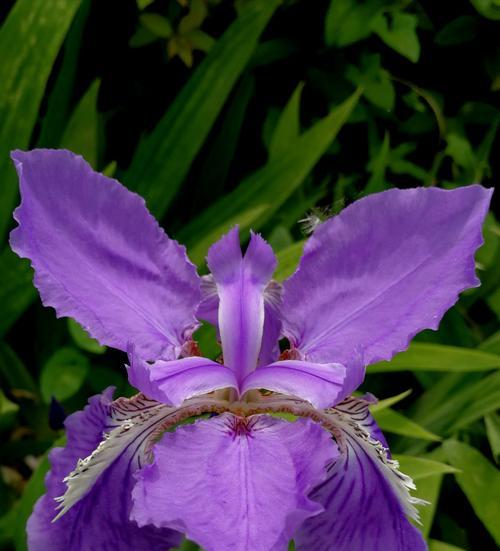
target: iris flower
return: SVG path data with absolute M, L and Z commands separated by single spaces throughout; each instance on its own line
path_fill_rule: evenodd
M 93 171 L 82 158 L 64 150 L 36 150 L 12 154 L 19 175 L 22 201 L 14 215 L 18 225 L 11 235 L 11 246 L 18 255 L 31 260 L 42 301 L 59 315 L 75 318 L 98 342 L 129 353 L 128 378 L 140 393 L 130 399 L 113 397 L 113 388 L 91 398 L 86 408 L 66 419 L 67 446 L 51 450 L 45 495 L 38 500 L 27 526 L 30 551 L 163 550 L 179 545 L 183 534 L 209 551 L 261 551 L 286 549 L 292 537 L 299 551 L 417 551 L 427 548 L 423 538 L 409 518 L 418 519 L 412 480 L 401 472 L 368 408 L 375 398 L 350 396 L 363 381 L 366 365 L 390 358 L 407 347 L 412 337 L 425 328 L 436 329 L 444 313 L 456 302 L 461 291 L 478 285 L 473 255 L 482 242 L 481 229 L 492 192 L 476 184 L 448 191 L 434 188 L 394 189 L 360 199 L 338 215 L 318 225 L 308 240 L 296 272 L 281 285 L 271 279 L 277 263 L 271 247 L 254 232 L 243 254 L 237 228 L 233 228 L 209 249 L 207 262 L 211 274 L 200 278 L 182 246 L 168 237 L 148 211 L 143 200 L 116 181 Z M 223 352 L 219 362 L 205 358 L 192 338 L 201 319 L 216 326 Z

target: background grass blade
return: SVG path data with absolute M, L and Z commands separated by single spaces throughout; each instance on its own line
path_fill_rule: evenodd
M 381 362 L 368 367 L 370 373 L 401 371 L 409 370 L 414 371 L 427 371 L 470 372 L 483 371 L 500 368 L 500 355 L 484 352 L 479 350 L 434 344 L 420 343 L 411 343 L 408 350 L 397 355 L 389 362 Z
M 80 0 L 48 0 L 41 2 L 34 2 L 30 0 L 17 0 L 0 30 L 0 115 L 0 175 L 2 182 L 0 189 L 0 240 L 2 239 L 10 221 L 17 194 L 17 179 L 8 154 L 11 149 L 28 147 L 46 85 L 58 52 L 76 11 L 80 4 Z
M 233 225 L 239 223 L 241 231 L 246 231 L 251 228 L 258 230 L 302 182 L 331 143 L 347 120 L 358 101 L 360 94 L 358 90 L 328 115 L 308 130 L 280 157 L 270 161 L 262 168 L 243 181 L 237 189 L 221 198 L 185 227 L 179 234 L 179 240 L 187 244 L 191 259 L 196 263 L 202 263 L 209 246 Z
M 2 312 L 0 319 L 0 338 L 4 335 L 34 299 L 36 295 L 36 291 L 33 286 L 32 282 L 33 274 L 29 261 L 21 259 L 10 250 L 7 246 L 0 255 L 0 280 L 3 282 L 0 286 L 0 301 Z
M 248 62 L 257 45 L 259 37 L 278 5 L 278 0 L 257 0 L 247 7 L 214 46 L 207 57 L 200 65 L 151 134 L 140 143 L 129 169 L 122 178 L 127 185 L 142 195 L 154 215 L 161 218 L 173 199 L 235 83 Z
M 464 443 L 453 440 L 448 440 L 443 444 L 443 448 L 450 463 L 462 472 L 454 474 L 456 479 L 478 516 L 494 538 L 497 544 L 500 545 L 500 525 L 498 521 L 500 517 L 500 473 L 480 452 Z

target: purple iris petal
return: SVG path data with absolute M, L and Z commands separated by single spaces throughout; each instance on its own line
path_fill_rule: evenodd
M 151 365 L 131 353 L 130 357 L 129 382 L 148 396 L 163 403 L 178 406 L 186 399 L 201 394 L 224 388 L 231 388 L 238 389 L 238 384 L 233 371 L 223 365 L 202 357 L 190 357 L 169 361 L 158 360 Z
M 286 360 L 277 362 L 265 367 L 261 367 L 247 376 L 243 383 L 242 394 L 250 390 L 262 388 L 269 390 L 302 398 L 310 402 L 317 408 L 324 408 L 329 407 L 343 398 L 343 385 L 346 374 L 346 367 L 340 364 L 318 364 L 297 360 Z
M 242 257 L 237 226 L 210 248 L 207 258 L 207 262 L 216 283 L 219 297 L 218 321 L 223 350 L 224 364 L 234 371 L 239 381 L 256 367 L 261 346 L 264 322 L 264 289 L 270 280 L 276 266 L 276 259 L 270 246 L 257 234 L 252 234 L 246 253 Z
M 178 428 L 174 433 L 167 433 L 154 449 L 155 462 L 137 473 L 138 482 L 133 492 L 134 505 L 132 515 L 140 526 L 152 523 L 160 527 L 172 527 L 182 531 L 209 551 L 236 551 L 284 549 L 304 519 L 317 514 L 323 509 L 306 497 L 311 488 L 325 477 L 325 464 L 337 457 L 338 451 L 325 430 L 308 420 L 299 420 L 293 423 L 262 415 L 243 419 L 230 414 L 223 415 Z
M 142 198 L 129 191 L 116 181 L 95 172 L 82 158 L 64 150 L 35 150 L 31 152 L 16 151 L 12 155 L 20 180 L 22 203 L 14 215 L 20 226 L 11 233 L 11 246 L 20 256 L 29 258 L 35 270 L 35 281 L 45 305 L 54 307 L 58 315 L 75 317 L 99 342 L 125 351 L 129 342 L 133 342 L 139 354 L 146 359 L 172 358 L 196 325 L 194 311 L 200 299 L 199 278 L 194 267 L 187 258 L 184 247 L 169 239 L 147 210 Z
M 91 398 L 88 405 L 83 411 L 75 413 L 66 419 L 67 441 L 65 448 L 56 448 L 51 451 L 49 457 L 51 468 L 45 480 L 47 493 L 38 500 L 27 525 L 28 541 L 30 551 L 57 551 L 98 549 L 103 550 L 130 549 L 144 550 L 149 549 L 166 549 L 178 546 L 182 536 L 177 532 L 152 526 L 140 528 L 129 517 L 131 505 L 131 494 L 134 481 L 131 474 L 137 467 L 131 459 L 132 450 L 126 450 L 120 457 L 93 486 L 91 490 L 63 516 L 55 522 L 52 522 L 57 513 L 57 503 L 55 498 L 65 494 L 66 486 L 63 480 L 75 467 L 78 460 L 86 457 L 94 451 L 103 438 L 103 432 L 109 430 L 112 390 L 107 390 L 102 394 Z
M 481 227 L 487 211 L 492 191 L 475 185 L 450 191 L 433 188 L 402 190 L 393 189 L 361 199 L 318 227 L 307 243 L 298 269 L 285 283 L 282 309 L 284 317 L 284 333 L 308 360 L 322 363 L 337 362 L 348 364 L 355 350 L 359 349 L 364 356 L 366 365 L 391 358 L 394 354 L 407 348 L 410 340 L 416 333 L 427 328 L 436 329 L 445 311 L 455 303 L 461 290 L 479 285 L 474 270 L 474 253 L 482 242 Z M 351 391 L 360 384 L 364 374 L 362 370 L 349 373 Z
M 351 399 L 336 408 L 335 416 L 338 427 L 342 432 L 345 449 L 337 461 L 331 463 L 327 480 L 318 486 L 309 496 L 324 505 L 325 511 L 314 518 L 307 519 L 295 536 L 297 551 L 359 551 L 363 550 L 378 551 L 425 551 L 427 546 L 421 534 L 407 519 L 405 514 L 414 514 L 413 504 L 418 501 L 408 497 L 408 489 L 413 487 L 411 481 L 396 470 L 397 465 L 386 457 L 378 444 L 363 436 L 360 427 L 368 431 L 372 426 L 367 401 Z

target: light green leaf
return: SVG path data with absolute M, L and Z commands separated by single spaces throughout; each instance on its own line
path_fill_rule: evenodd
M 33 273 L 29 261 L 25 259 L 21 259 L 11 251 L 10 247 L 6 247 L 0 255 L 0 278 L 1 282 L 0 289 L 0 302 L 2 311 L 0 317 L 0 337 L 5 334 L 34 299 L 37 294 L 32 283 Z
M 34 2 L 30 0 L 17 0 L 0 29 L 0 117 L 0 174 L 2 181 L 0 192 L 0 242 L 11 220 L 11 215 L 17 195 L 17 179 L 9 157 L 10 150 L 17 148 L 26 148 L 37 120 L 38 111 L 53 64 L 70 24 L 81 0 L 48 0 L 41 2 Z
M 269 159 L 273 159 L 284 153 L 298 138 L 300 134 L 300 101 L 304 84 L 302 81 L 296 88 L 291 96 L 279 118 L 273 133 L 269 146 Z
M 58 401 L 62 401 L 74 395 L 81 387 L 86 377 L 90 367 L 89 363 L 86 357 L 76 350 L 71 348 L 62 348 L 55 352 L 43 367 L 40 380 L 40 386 L 42 397 L 46 403 L 50 403 L 52 397 L 56 398 Z
M 159 218 L 163 216 L 184 179 L 194 159 L 205 140 L 236 81 L 247 64 L 257 44 L 260 35 L 267 24 L 278 4 L 277 0 L 258 0 L 250 4 L 217 42 L 173 102 L 152 133 L 142 140 L 123 179 L 126 184 L 145 198 L 152 213 Z
M 455 473 L 460 471 L 456 468 L 445 463 L 426 458 L 407 455 L 401 455 L 397 454 L 393 456 L 400 464 L 400 470 L 411 477 L 414 481 L 418 481 L 422 479 L 440 474 Z
M 480 14 L 485 17 L 492 20 L 500 20 L 500 5 L 494 0 L 471 0 L 471 3 Z
M 500 372 L 497 371 L 485 377 L 475 374 L 449 374 L 421 395 L 412 408 L 412 419 L 434 432 L 444 435 L 450 434 L 459 429 L 471 423 L 500 408 Z
M 373 373 L 403 371 L 407 370 L 414 371 L 437 371 L 460 372 L 486 371 L 494 369 L 500 369 L 500 355 L 489 353 L 474 349 L 434 344 L 413 342 L 407 350 L 397 355 L 389 362 L 382 362 L 369 366 L 368 371 Z
M 430 539 L 429 542 L 429 551 L 465 551 L 464 549 L 444 542 L 432 539 Z
M 140 22 L 148 31 L 157 36 L 163 38 L 169 38 L 173 34 L 173 30 L 169 20 L 162 16 L 158 14 L 154 13 L 142 13 L 139 18 Z
M 75 15 L 62 49 L 62 60 L 53 85 L 48 91 L 47 104 L 40 126 L 40 134 L 36 147 L 56 147 L 60 145 L 60 140 L 68 121 L 74 89 L 75 81 L 79 66 L 78 60 L 81 49 L 84 30 L 90 8 L 91 0 L 82 0 L 80 6 Z
M 61 140 L 61 147 L 68 149 L 75 153 L 82 155 L 91 165 L 95 169 L 97 168 L 98 154 L 98 144 L 99 118 L 97 110 L 97 100 L 100 84 L 100 80 L 95 80 L 81 99 L 72 114 Z
M 455 474 L 456 481 L 466 495 L 475 512 L 498 544 L 500 544 L 500 500 L 500 472 L 476 449 L 456 440 L 448 440 L 442 445 L 450 463 L 463 472 Z
M 97 340 L 93 339 L 75 320 L 71 318 L 67 318 L 68 329 L 71 336 L 74 342 L 77 346 L 83 350 L 96 354 L 103 354 L 106 350 L 106 346 L 100 345 Z
M 417 526 L 425 538 L 429 536 L 437 509 L 437 508 L 443 477 L 442 473 L 421 479 L 418 481 L 416 490 L 412 492 L 412 495 L 427 502 L 427 504 L 419 508 L 421 525 Z
M 500 355 L 500 330 L 492 335 L 487 339 L 480 344 L 479 347 L 482 351 L 495 354 Z
M 273 277 L 280 282 L 290 276 L 296 269 L 302 255 L 304 245 L 305 241 L 300 241 L 295 243 L 294 243 L 288 247 L 277 252 L 278 267 Z
M 380 11 L 383 3 L 377 0 L 368 0 L 364 2 L 359 2 L 356 0 L 331 0 L 330 6 L 327 13 L 325 21 L 325 43 L 329 46 L 336 45 L 340 47 L 346 46 L 368 37 L 372 32 L 371 25 L 374 18 Z
M 19 409 L 18 405 L 7 398 L 0 388 L 0 431 L 4 431 L 8 429 L 12 426 L 15 421 L 16 416 Z
M 494 457 L 496 462 L 500 462 L 500 413 L 494 412 L 484 417 L 485 422 L 488 440 Z
M 412 393 L 412 389 L 408 389 L 402 393 L 382 400 L 380 400 L 376 403 L 370 406 L 370 410 L 373 414 L 373 412 L 380 411 L 389 407 L 399 402 Z
M 420 45 L 416 30 L 418 22 L 417 16 L 405 13 L 397 12 L 390 14 L 391 22 L 388 19 L 389 15 L 380 13 L 372 20 L 372 30 L 390 47 L 413 62 L 417 62 L 420 55 Z
M 374 412 L 374 418 L 382 430 L 385 431 L 409 437 L 432 441 L 440 441 L 441 439 L 438 435 L 434 434 L 410 419 L 400 413 L 388 408 Z
M 309 129 L 280 157 L 270 161 L 261 169 L 249 176 L 232 192 L 222 197 L 189 224 L 183 228 L 179 235 L 179 241 L 187 244 L 191 260 L 198 264 L 202 263 L 209 246 L 238 222 L 242 232 L 252 228 L 257 231 L 301 183 L 334 139 L 349 117 L 359 98 L 360 91 L 358 90 L 327 116 Z
M 389 74 L 386 70 L 382 68 L 379 54 L 371 54 L 363 56 L 360 69 L 353 65 L 348 66 L 346 73 L 346 78 L 356 85 L 363 87 L 363 93 L 367 100 L 376 106 L 386 111 L 393 111 L 395 100 L 395 89 Z

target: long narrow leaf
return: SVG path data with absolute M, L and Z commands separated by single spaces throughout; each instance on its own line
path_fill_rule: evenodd
M 29 305 L 35 297 L 36 293 L 32 283 L 33 273 L 28 260 L 22 260 L 13 253 L 8 247 L 0 255 L 0 296 L 1 311 L 0 320 L 0 337 L 2 337 Z
M 32 0 L 18 0 L 15 4 L 0 30 L 0 136 L 0 174 L 2 182 L 0 189 L 0 243 L 9 224 L 17 193 L 17 182 L 14 169 L 10 165 L 9 150 L 16 148 L 27 148 L 36 120 L 39 108 L 49 76 L 59 49 L 81 0 L 49 0 L 33 2 Z
M 269 162 L 261 169 L 251 175 L 235 190 L 220 199 L 189 224 L 180 232 L 179 240 L 188 244 L 190 256 L 195 263 L 201 263 L 210 245 L 237 222 L 243 232 L 251 228 L 258 230 L 301 183 L 332 142 L 349 117 L 359 98 L 360 91 L 358 90 L 328 115 L 303 134 L 282 156 Z
M 500 503 L 499 499 L 500 493 L 500 472 L 477 450 L 464 443 L 453 440 L 448 440 L 443 445 L 444 450 L 451 464 L 463 472 L 455 473 L 455 478 L 471 504 L 475 512 L 496 541 L 500 546 Z
M 278 0 L 257 0 L 248 6 L 214 46 L 170 107 L 151 134 L 141 142 L 129 168 L 123 178 L 125 183 L 144 197 L 154 215 L 161 219 L 181 184 L 235 83 L 247 64 L 258 42 L 259 37 L 278 5 Z
M 484 371 L 500 368 L 500 355 L 484 352 L 480 350 L 426 343 L 412 343 L 407 351 L 400 353 L 389 362 L 380 362 L 369 367 L 369 373 L 389 372 L 409 370 L 414 371 L 436 371 L 465 372 Z

